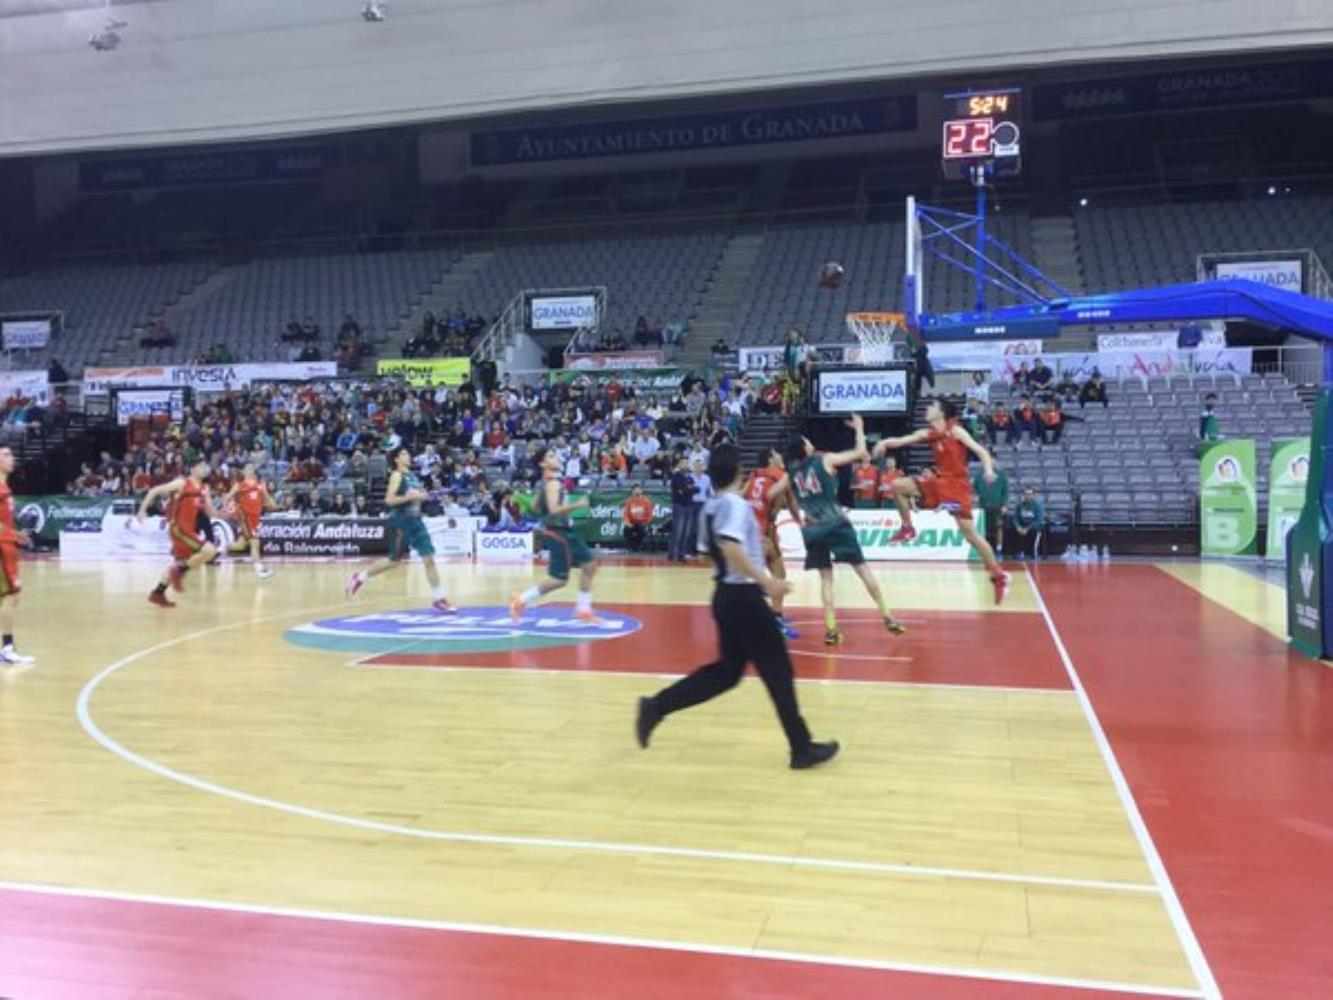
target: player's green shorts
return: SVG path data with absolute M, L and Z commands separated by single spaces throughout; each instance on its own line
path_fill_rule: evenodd
M 568 580 L 571 568 L 581 567 L 594 561 L 594 557 L 588 544 L 575 530 L 547 527 L 538 532 L 537 537 L 543 549 L 549 553 L 548 574 L 554 579 L 564 581 Z
M 416 551 L 422 558 L 435 556 L 435 550 L 429 533 L 422 518 L 417 516 L 406 516 L 394 516 L 389 519 L 388 531 L 389 553 L 391 560 L 401 560 L 407 558 L 410 551 Z
M 830 568 L 834 561 L 854 566 L 864 564 L 865 558 L 852 524 L 845 519 L 805 525 L 801 531 L 806 549 L 805 569 L 810 570 Z

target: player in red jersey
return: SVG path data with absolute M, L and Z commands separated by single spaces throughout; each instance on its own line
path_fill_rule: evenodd
M 956 406 L 948 400 L 936 399 L 929 404 L 926 415 L 930 426 L 907 436 L 882 440 L 874 447 L 876 457 L 887 451 L 922 443 L 930 443 L 937 475 L 931 477 L 899 478 L 893 484 L 894 496 L 902 518 L 902 526 L 890 541 L 899 542 L 909 541 L 917 535 L 912 522 L 910 502 L 915 497 L 923 508 L 948 510 L 956 520 L 964 536 L 980 556 L 992 580 L 996 604 L 1002 603 L 1009 589 L 1010 575 L 1002 569 L 989 542 L 976 531 L 972 516 L 972 491 L 967 469 L 967 451 L 971 452 L 981 461 L 987 483 L 995 479 L 993 457 L 958 423 Z
M 232 551 L 245 551 L 247 547 L 258 579 L 267 579 L 273 575 L 273 571 L 263 565 L 259 528 L 263 510 L 275 511 L 277 507 L 262 480 L 258 478 L 254 464 L 248 462 L 243 469 L 242 478 L 234 484 L 225 496 L 224 501 L 235 501 L 237 508 L 236 522 L 238 535 L 236 546 Z
M 782 509 L 789 509 L 795 513 L 795 508 L 789 501 L 789 487 L 784 463 L 778 449 L 769 449 L 761 458 L 762 466 L 751 473 L 741 493 L 753 510 L 759 524 L 767 568 L 773 577 L 781 581 L 786 581 L 786 567 L 777 536 L 776 518 Z M 772 608 L 782 630 L 789 639 L 799 638 L 799 633 L 784 617 L 785 590 L 771 598 Z
M 35 658 L 19 654 L 14 647 L 14 618 L 21 588 L 17 547 L 31 544 L 29 535 L 16 529 L 13 496 L 8 480 L 16 465 L 15 457 L 9 446 L 0 446 L 0 632 L 4 633 L 0 646 L 0 664 L 15 666 L 31 665 Z
M 167 518 L 171 541 L 173 562 L 164 573 L 158 585 L 149 595 L 149 602 L 167 609 L 176 605 L 166 595 L 168 586 L 178 591 L 184 591 L 184 573 L 206 563 L 217 555 L 215 547 L 198 532 L 200 512 L 211 518 L 218 515 L 210 499 L 206 482 L 209 472 L 209 463 L 201 459 L 193 464 L 188 475 L 153 488 L 145 495 L 137 515 L 141 523 L 147 516 L 148 509 L 161 497 L 171 497 Z

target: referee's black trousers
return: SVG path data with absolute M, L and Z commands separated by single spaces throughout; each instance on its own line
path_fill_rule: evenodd
M 753 662 L 768 692 L 793 752 L 804 750 L 812 743 L 811 734 L 800 712 L 795 691 L 793 670 L 784 639 L 760 587 L 752 584 L 722 584 L 717 585 L 712 604 L 719 640 L 719 659 L 701 667 L 660 692 L 653 699 L 654 707 L 664 716 L 710 700 L 735 687 L 741 680 L 748 662 Z

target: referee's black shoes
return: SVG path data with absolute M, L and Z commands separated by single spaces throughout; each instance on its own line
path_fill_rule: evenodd
M 803 750 L 792 752 L 790 760 L 790 768 L 796 770 L 808 769 L 816 767 L 832 759 L 838 754 L 840 747 L 836 740 L 826 742 L 813 742 Z

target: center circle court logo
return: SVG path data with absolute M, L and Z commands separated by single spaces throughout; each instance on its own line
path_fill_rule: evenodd
M 578 621 L 571 606 L 557 605 L 531 609 L 520 622 L 512 621 L 507 607 L 470 607 L 456 615 L 444 616 L 430 610 L 403 610 L 375 612 L 316 620 L 288 630 L 283 638 L 296 645 L 322 650 L 376 654 L 439 654 L 489 652 L 554 647 L 615 639 L 634 634 L 643 626 L 637 618 L 598 609 L 596 623 Z

